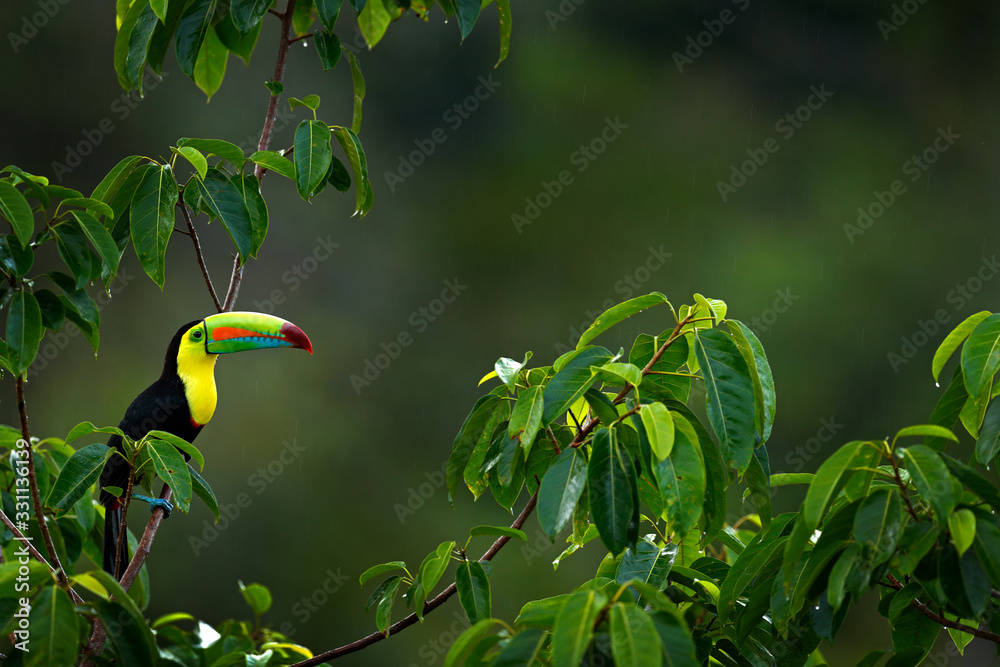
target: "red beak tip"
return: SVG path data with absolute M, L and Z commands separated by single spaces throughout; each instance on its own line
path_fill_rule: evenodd
M 313 348 L 311 342 L 306 334 L 298 327 L 291 323 L 287 323 L 282 326 L 280 333 L 293 347 L 307 350 L 311 356 L 313 353 Z

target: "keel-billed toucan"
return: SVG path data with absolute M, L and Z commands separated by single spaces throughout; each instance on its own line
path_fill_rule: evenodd
M 304 349 L 312 353 L 311 342 L 302 330 L 290 322 L 266 314 L 247 312 L 225 312 L 183 325 L 173 337 L 168 347 L 161 376 L 133 400 L 118 426 L 126 436 L 138 441 L 152 430 L 166 431 L 191 443 L 213 415 L 217 400 L 214 367 L 219 354 L 258 349 L 287 347 Z M 103 566 L 106 571 L 119 578 L 121 573 L 116 573 L 116 547 L 121 529 L 122 499 L 104 490 L 108 485 L 126 489 L 131 468 L 123 456 L 113 455 L 105 465 L 100 479 L 102 503 L 105 507 Z M 127 540 L 122 539 L 119 562 L 122 572 L 128 564 Z M 113 435 L 107 444 L 124 454 L 121 436 Z

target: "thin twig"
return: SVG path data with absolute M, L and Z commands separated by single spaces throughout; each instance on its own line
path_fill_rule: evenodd
M 908 510 L 911 516 L 915 521 L 919 521 L 919 518 L 913 506 L 907 489 L 901 478 L 898 464 L 895 457 L 890 450 L 888 457 L 892 466 L 896 483 L 900 489 Z
M 363 649 L 370 645 L 378 642 L 416 623 L 419 619 L 414 612 L 391 626 L 385 636 L 380 632 L 376 632 L 354 642 L 317 655 L 312 658 L 296 663 L 290 667 L 310 667 L 328 662 L 343 656 Z M 422 614 L 426 615 L 441 605 L 457 592 L 457 584 L 453 582 L 432 599 L 426 602 Z M 538 496 L 537 490 L 524 507 L 510 527 L 514 529 L 521 528 L 536 506 Z M 507 536 L 502 536 L 495 541 L 479 560 L 484 561 L 489 561 L 504 547 L 511 538 Z
M 37 522 L 51 563 L 55 571 L 58 583 L 63 588 L 68 590 L 69 584 L 55 548 L 45 517 L 39 490 L 34 460 L 34 448 L 31 442 L 25 401 L 23 373 L 16 378 L 16 397 L 21 429 L 21 435 L 26 445 L 29 484 Z
M 923 615 L 945 627 L 955 629 L 995 643 L 1000 644 L 1000 634 L 970 626 L 960 622 L 951 620 L 938 613 L 931 610 L 927 604 L 919 602 L 915 597 L 910 601 L 910 605 L 919 610 Z M 888 578 L 892 587 L 898 590 L 904 587 L 892 574 L 888 574 Z
M 133 453 L 127 486 L 123 496 L 120 501 L 122 503 L 119 533 L 115 547 L 116 551 L 115 556 L 114 575 L 117 580 L 121 579 L 123 565 L 121 556 L 123 543 L 127 543 L 127 516 L 131 501 L 135 478 L 136 454 Z M 106 508 L 106 512 L 113 510 Z
M 146 560 L 150 552 L 151 546 L 162 521 L 166 513 L 162 507 L 153 507 L 150 519 L 132 557 L 131 561 L 120 582 L 123 588 L 128 591 Z M 169 501 L 172 495 L 170 487 L 164 484 L 159 497 L 164 500 Z
M 199 238 L 194 226 L 192 217 L 186 204 L 181 200 L 177 205 L 180 208 L 188 228 L 188 233 L 192 240 L 194 247 L 196 256 L 209 292 L 218 311 L 222 312 L 223 306 L 218 297 L 213 285 L 204 257 Z
M 36 560 L 46 565 L 53 573 L 57 571 L 44 557 L 40 552 L 31 545 L 30 540 L 19 530 L 11 519 L 0 509 L 0 519 L 13 534 L 17 540 L 23 544 L 29 554 Z M 71 586 L 67 589 L 75 604 L 85 604 L 83 599 Z

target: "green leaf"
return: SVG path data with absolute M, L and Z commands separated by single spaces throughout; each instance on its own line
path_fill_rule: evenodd
M 659 667 L 662 663 L 661 642 L 650 616 L 634 605 L 619 602 L 612 605 L 609 610 L 611 647 L 616 667 Z
M 756 509 L 763 529 L 767 529 L 770 523 L 772 511 L 771 506 L 771 488 L 769 476 L 767 470 L 769 466 L 767 456 L 767 450 L 762 446 L 756 449 L 745 474 L 745 479 L 748 491 Z
M 817 471 L 815 477 L 808 490 L 801 514 L 805 526 L 810 533 L 815 530 L 823 516 L 837 494 L 847 482 L 850 475 L 853 471 L 850 466 L 855 456 L 864 444 L 862 441 L 853 441 L 841 447 L 823 463 Z
M 295 167 L 292 162 L 278 153 L 273 151 L 257 151 L 250 156 L 250 160 L 267 170 L 273 171 L 291 180 L 295 180 Z
M 939 455 L 945 463 L 952 475 L 970 490 L 992 506 L 995 511 L 1000 510 L 1000 490 L 984 477 L 971 467 L 939 451 Z
M 138 7 L 139 11 L 131 30 L 127 36 L 127 52 L 125 60 L 125 75 L 131 86 L 135 88 L 142 94 L 142 81 L 151 39 L 159 20 L 151 4 L 136 2 L 134 8 Z M 116 52 L 119 47 L 116 43 Z
M 480 0 L 454 0 L 457 18 L 461 33 L 461 37 L 463 41 L 470 33 L 481 11 L 481 5 Z
M 269 224 L 268 212 L 266 204 L 260 192 L 260 183 L 254 174 L 237 174 L 232 177 L 230 181 L 237 189 L 244 201 L 250 216 L 251 235 L 252 241 L 250 249 L 250 256 L 254 258 L 265 240 Z
M 509 0 L 497 0 L 498 18 L 500 37 L 500 53 L 499 58 L 494 67 L 498 66 L 507 56 L 509 52 L 510 41 L 512 26 L 512 19 Z
M 166 441 L 184 453 L 198 465 L 199 470 L 203 470 L 205 463 L 204 457 L 200 451 L 194 445 L 179 437 L 171 433 L 158 430 L 151 430 L 147 433 L 148 437 Z
M 961 361 L 966 387 L 970 396 L 979 396 L 989 382 L 1000 367 L 1000 314 L 994 314 L 980 321 L 972 331 L 962 350 Z
M 301 99 L 296 97 L 290 97 L 288 101 L 291 112 L 300 107 L 308 108 L 314 112 L 317 111 L 321 103 L 321 99 L 319 95 L 314 94 L 310 94 Z
M 520 539 L 527 542 L 527 535 L 521 530 L 503 526 L 480 525 L 472 528 L 470 531 L 470 537 L 483 536 L 505 536 Z
M 36 357 L 41 339 L 44 332 L 40 307 L 34 295 L 25 289 L 15 291 L 9 305 L 6 328 L 6 342 L 9 348 L 7 357 L 14 375 L 21 375 L 28 369 Z
M 772 373 L 762 345 L 754 333 L 741 322 L 734 320 L 727 320 L 727 324 L 749 368 L 754 387 L 755 399 L 755 425 L 762 442 L 767 442 L 770 436 L 775 414 L 775 391 Z
M 58 331 L 62 326 L 65 316 L 65 308 L 62 303 L 54 293 L 46 289 L 40 289 L 34 293 L 40 307 L 42 317 L 43 325 L 53 331 Z
M 314 5 L 316 13 L 324 27 L 328 31 L 332 31 L 340 11 L 343 0 L 314 0 Z
M 901 533 L 902 519 L 901 503 L 898 492 L 893 488 L 882 488 L 874 491 L 867 497 L 862 500 L 854 519 L 855 542 L 868 546 L 871 550 L 871 561 L 877 565 L 888 559 L 894 552 Z
M 955 505 L 956 501 L 953 494 L 952 479 L 942 459 L 932 450 L 923 445 L 917 445 L 912 447 L 898 450 L 905 463 L 913 483 L 922 496 L 930 505 L 939 524 L 944 526 Z
M 941 627 L 934 621 L 925 616 L 920 610 L 912 606 L 907 605 L 890 625 L 892 638 L 893 650 L 897 655 L 906 650 L 907 660 L 890 667 L 902 667 L 903 664 L 916 665 L 920 664 L 932 647 L 940 631 Z
M 652 293 L 627 300 L 612 307 L 597 317 L 589 327 L 582 334 L 575 349 L 583 349 L 589 342 L 608 329 L 626 319 L 650 307 L 668 302 L 665 296 L 657 291 Z M 477 6 L 476 12 L 478 16 L 479 3 L 474 0 L 470 0 Z M 459 21 L 462 21 L 461 7 L 459 9 Z
M 899 544 L 899 551 L 892 563 L 894 569 L 905 575 L 909 575 L 913 573 L 920 562 L 924 557 L 935 545 L 941 530 L 939 526 L 921 522 L 910 524 L 905 530 Z
M 207 173 L 208 165 L 206 157 L 198 150 L 190 146 L 185 146 L 178 148 L 172 148 L 173 152 L 185 158 L 194 167 L 199 178 L 204 179 Z
M 347 51 L 347 55 L 352 76 L 353 96 L 352 130 L 355 134 L 361 131 L 362 111 L 362 106 L 366 91 L 365 81 L 357 58 L 352 51 Z
M 423 618 L 423 609 L 426 597 L 435 587 L 449 565 L 451 558 L 451 554 L 455 546 L 455 542 L 449 541 L 440 544 L 435 551 L 430 553 L 421 564 L 416 582 L 418 586 L 414 599 L 415 610 L 419 618 Z
M 92 272 L 91 255 L 86 238 L 73 223 L 66 223 L 51 227 L 50 229 L 55 238 L 59 255 L 75 277 L 75 285 L 77 289 L 82 289 L 90 281 Z
M 30 628 L 30 638 L 39 648 L 36 654 L 26 654 L 25 664 L 58 667 L 76 664 L 80 643 L 78 639 L 79 633 L 77 624 L 78 618 L 72 601 L 64 590 L 58 586 L 51 585 L 43 588 L 34 598 L 30 607 L 30 614 L 27 620 Z
M 110 601 L 98 598 L 91 602 L 105 627 L 119 628 L 120 632 L 108 633 L 108 642 L 122 664 L 135 665 L 157 664 L 158 656 L 154 639 L 148 625 L 125 591 L 118 595 L 116 590 L 116 600 Z M 89 574 L 100 579 L 102 584 L 107 588 L 112 577 L 101 577 L 108 574 L 98 569 Z
M 540 385 L 534 385 L 521 392 L 516 401 L 508 427 L 508 437 L 517 438 L 521 443 L 526 455 L 530 452 L 532 444 L 541 426 L 544 409 L 544 388 Z
M 446 477 L 449 494 L 449 498 L 453 501 L 455 492 L 460 481 L 474 451 L 481 438 L 490 438 L 493 432 L 485 433 L 487 425 L 500 405 L 501 399 L 493 394 L 488 394 L 479 399 L 476 403 L 460 429 L 453 443 L 452 451 L 446 465 Z
M 314 35 L 316 50 L 324 71 L 328 71 L 333 69 L 339 61 L 342 52 L 340 40 L 333 32 L 320 31 Z
M 252 583 L 249 585 L 244 585 L 242 581 L 237 581 L 242 595 L 249 606 L 255 615 L 259 616 L 267 612 L 272 605 L 272 597 L 270 592 L 267 587 L 257 583 Z
M 165 22 L 167 13 L 168 0 L 150 0 L 150 5 L 152 10 L 156 16 L 161 22 Z
M 768 530 L 759 532 L 750 542 L 734 562 L 720 588 L 718 604 L 720 621 L 726 622 L 736 610 L 736 602 L 743 592 L 771 559 L 774 554 L 788 542 L 787 528 L 796 515 L 788 513 L 775 517 Z
M 327 125 L 320 121 L 311 121 L 307 120 L 301 122 L 295 132 L 294 141 L 294 159 L 296 178 L 296 186 L 300 196 L 308 201 L 323 182 L 329 168 L 332 156 L 330 144 L 330 131 Z
M 630 547 L 625 551 L 616 571 L 615 580 L 620 584 L 627 584 L 636 580 L 640 581 L 658 590 L 662 590 L 666 584 L 667 578 L 677 556 L 678 548 L 676 544 L 667 544 L 662 548 L 646 540 L 640 540 L 634 550 Z
M 391 16 L 385 5 L 385 0 L 371 0 L 364 4 L 364 8 L 360 10 L 357 18 L 359 27 L 364 38 L 370 49 L 376 45 L 384 35 L 391 20 Z
M 1000 450 L 1000 400 L 994 399 L 989 403 L 979 430 L 975 446 L 975 455 L 980 464 L 988 467 Z
M 119 83 L 126 90 L 133 88 L 132 78 L 129 73 L 129 58 L 132 54 L 131 41 L 140 17 L 147 14 L 152 16 L 155 23 L 156 18 L 150 9 L 148 2 L 135 2 L 130 5 L 126 5 L 127 11 L 118 13 L 120 22 L 113 49 L 113 64 Z M 141 67 L 141 62 L 136 63 L 140 54 L 136 53 L 133 57 L 132 68 Z M 136 52 L 139 48 L 139 37 L 137 37 Z M 142 54 L 144 60 L 145 50 Z M 140 30 L 140 35 L 144 31 Z
M 297 37 L 306 37 L 308 32 L 310 32 L 313 21 L 312 13 L 313 7 L 313 0 L 301 0 L 295 5 L 292 17 L 292 27 Z
M 246 34 L 259 25 L 262 19 L 267 13 L 268 9 L 273 5 L 274 0 L 233 0 L 231 7 L 231 11 L 232 17 L 237 27 L 241 33 Z
M 165 252 L 174 227 L 174 208 L 179 193 L 169 164 L 146 171 L 132 198 L 130 209 L 130 224 L 132 241 L 143 269 L 162 290 L 165 278 Z
M 658 461 L 662 461 L 670 455 L 673 448 L 675 436 L 674 422 L 668 409 L 661 403 L 642 404 L 639 413 L 646 431 L 652 453 L 656 456 Z
M 948 334 L 936 350 L 932 363 L 932 376 L 937 384 L 941 371 L 954 352 L 966 339 L 979 323 L 991 315 L 990 311 L 981 311 L 967 318 Z
M 221 517 L 216 496 L 208 484 L 196 470 L 189 465 L 188 469 L 191 479 L 194 494 L 205 503 L 214 516 L 215 522 L 218 522 Z
M 595 619 L 607 602 L 606 596 L 599 591 L 591 589 L 575 592 L 566 599 L 554 622 L 551 653 L 554 664 L 558 667 L 575 667 L 580 664 L 586 650 L 590 644 L 593 636 L 593 627 Z
M 457 567 L 456 582 L 458 594 L 461 604 L 470 622 L 474 624 L 491 616 L 491 593 L 489 580 L 481 561 L 464 561 Z
M 968 549 L 972 546 L 975 538 L 977 521 L 975 516 L 971 510 L 963 508 L 957 510 L 949 516 L 947 521 L 949 532 L 950 533 L 959 557 L 963 556 Z
M 33 233 L 34 223 L 31 208 L 24 196 L 12 185 L 5 181 L 0 181 L 0 213 L 10 224 L 22 247 L 27 246 Z
M 339 158 L 333 155 L 327 178 L 328 183 L 341 192 L 345 192 L 351 187 L 351 178 L 349 173 Z
M 504 357 L 499 358 L 494 366 L 499 378 L 509 389 L 514 390 L 516 387 L 517 379 L 520 372 L 530 358 L 532 353 L 527 353 L 523 362 L 516 362 L 515 360 Z
M 171 42 L 175 37 L 181 16 L 186 8 L 186 2 L 179 2 L 175 0 L 167 4 L 166 18 L 155 26 L 147 52 L 146 63 L 158 76 L 162 75 L 162 65 Z
M 581 398 L 595 381 L 594 368 L 602 366 L 614 356 L 605 348 L 597 346 L 581 350 L 554 375 L 545 386 L 543 393 L 544 410 L 542 420 L 543 425 L 548 425 L 568 410 L 571 405 Z
M 31 245 L 21 246 L 20 242 L 14 234 L 0 236 L 0 263 L 8 274 L 20 277 L 26 275 L 33 265 L 34 261 L 34 252 Z
M 601 423 L 611 427 L 620 418 L 617 409 L 608 395 L 600 391 L 594 387 L 590 387 L 584 394 L 584 398 L 590 409 L 591 414 L 597 417 Z
M 177 148 L 186 147 L 191 147 L 196 149 L 207 156 L 215 155 L 231 163 L 238 170 L 242 169 L 246 160 L 243 151 L 239 146 L 227 141 L 216 139 L 182 138 L 177 141 Z
M 173 489 L 173 501 L 181 511 L 188 512 L 193 492 L 191 476 L 188 467 L 179 451 L 171 444 L 162 440 L 151 439 L 147 443 L 148 452 L 157 476 Z
M 101 201 L 110 206 L 114 198 L 135 167 L 143 158 L 139 156 L 132 155 L 122 159 L 102 180 L 94 190 L 91 196 L 91 198 Z
M 117 274 L 120 258 L 120 253 L 112 237 L 105 227 L 92 215 L 86 211 L 72 210 L 72 214 L 82 231 L 103 261 L 110 269 L 109 274 L 112 279 Z
M 633 364 L 629 363 L 608 363 L 601 367 L 601 371 L 606 374 L 610 374 L 624 381 L 616 384 L 630 384 L 633 386 L 639 386 L 642 380 L 641 369 Z
M 249 66 L 251 57 L 258 40 L 263 23 L 258 23 L 245 34 L 241 33 L 235 22 L 231 12 L 222 17 L 215 26 L 215 32 L 227 50 L 242 59 L 247 66 Z
M 254 233 L 249 209 L 239 189 L 231 181 L 210 177 L 206 180 L 196 179 L 197 186 L 203 203 L 211 213 L 212 217 L 220 220 L 238 251 L 242 262 L 246 260 L 254 249 Z
M 405 571 L 406 567 L 404 561 L 393 561 L 373 566 L 367 569 L 359 578 L 359 584 L 363 585 L 372 578 L 386 572 L 401 569 Z
M 77 450 L 64 464 L 46 500 L 47 505 L 59 510 L 67 510 L 89 492 L 91 486 L 96 482 L 102 471 L 106 462 L 114 454 L 115 450 L 102 443 L 95 443 Z
M 754 430 L 755 401 L 753 384 L 747 364 L 731 336 L 717 329 L 697 331 L 695 337 L 695 351 L 705 383 L 706 391 L 706 404 L 709 420 L 718 438 L 728 462 L 741 474 L 745 471 L 750 461 L 755 443 Z
M 664 515 L 675 535 L 680 539 L 696 525 L 702 513 L 705 501 L 706 481 L 705 467 L 694 430 L 682 415 L 677 415 L 678 422 L 672 450 L 669 457 L 654 463 L 653 468 L 660 492 L 663 498 L 665 506 Z
M 687 362 L 689 350 L 686 338 L 680 337 L 675 339 L 650 368 L 650 372 L 642 379 L 640 390 L 644 396 L 652 396 L 658 398 L 674 398 L 681 401 L 687 401 L 691 384 L 691 377 L 674 374 Z M 655 337 L 641 333 L 635 341 L 629 355 L 629 362 L 642 369 L 649 365 L 654 356 L 668 339 L 670 331 Z
M 617 555 L 626 548 L 628 542 L 629 526 L 635 507 L 625 466 L 631 466 L 630 461 L 623 462 L 615 442 L 614 432 L 606 428 L 601 428 L 595 432 L 592 447 L 592 454 L 588 471 L 588 495 L 594 522 L 597 527 L 603 543 L 612 554 Z
M 353 130 L 343 127 L 335 126 L 331 128 L 333 135 L 340 144 L 345 153 L 352 168 L 356 193 L 356 207 L 355 214 L 361 213 L 362 218 L 369 212 L 373 204 L 373 195 L 372 188 L 370 183 L 366 157 L 359 138 Z M 377 4 L 374 0 L 372 4 Z
M 456 667 L 468 664 L 467 660 L 475 648 L 493 626 L 502 622 L 496 619 L 489 618 L 478 621 L 461 633 L 451 646 L 446 655 L 442 667 Z
M 904 437 L 922 436 L 947 439 L 957 443 L 959 440 L 949 429 L 937 425 L 930 424 L 926 425 L 921 425 L 906 427 L 897 432 L 894 440 Z
M 561 452 L 550 466 L 541 483 L 538 500 L 539 523 L 547 535 L 554 537 L 572 516 L 586 483 L 588 466 L 585 455 L 577 448 L 570 448 Z
M 975 538 L 973 544 L 974 551 L 989 578 L 992 585 L 996 589 L 1000 583 L 1000 529 L 989 521 L 977 521 Z
M 175 37 L 176 56 L 182 72 L 195 81 L 195 66 L 200 51 L 212 24 L 219 0 L 194 0 L 180 17 Z

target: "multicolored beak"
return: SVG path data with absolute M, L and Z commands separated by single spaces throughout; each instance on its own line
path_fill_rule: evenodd
M 258 349 L 291 347 L 307 350 L 311 355 L 313 351 L 311 341 L 299 327 L 283 319 L 269 315 L 253 312 L 225 312 L 206 317 L 204 321 L 206 332 L 206 351 L 211 354 L 220 354 Z

